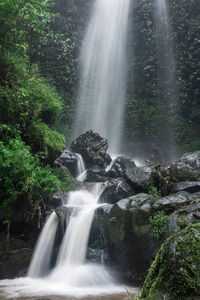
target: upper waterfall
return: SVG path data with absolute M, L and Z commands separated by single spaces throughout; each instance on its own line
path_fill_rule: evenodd
M 130 0 L 95 0 L 91 18 L 86 32 L 81 51 L 80 59 L 81 67 L 81 74 L 80 87 L 77 102 L 76 116 L 74 130 L 74 137 L 79 135 L 85 131 L 91 129 L 98 132 L 103 136 L 109 139 L 110 143 L 110 150 L 115 153 L 119 151 L 119 147 L 123 126 L 123 119 L 125 102 L 126 84 L 126 44 L 127 30 L 129 6 Z

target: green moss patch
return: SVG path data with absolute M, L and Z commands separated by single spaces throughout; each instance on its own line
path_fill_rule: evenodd
M 169 294 L 171 299 L 185 299 L 185 297 L 196 296 L 200 295 L 200 223 L 188 227 L 172 236 L 163 244 L 150 268 L 146 279 L 144 283 L 141 295 L 141 300 L 146 300 L 157 299 L 157 296 L 161 294 Z

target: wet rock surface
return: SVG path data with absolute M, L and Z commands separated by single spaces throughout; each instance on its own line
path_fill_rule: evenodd
M 194 180 L 198 180 L 199 177 L 200 179 L 200 151 L 196 151 L 196 152 L 183 155 L 180 160 L 177 161 L 170 166 L 171 172 L 170 171 L 172 180 L 177 181 L 175 182 L 182 181 L 186 181 L 190 180 L 190 181 Z
M 110 156 L 107 152 L 108 147 L 108 143 L 107 139 L 103 138 L 97 133 L 92 131 L 89 131 L 84 134 L 80 136 L 74 141 L 72 143 L 70 147 L 70 149 L 74 152 L 81 154 L 85 163 L 87 167 L 87 168 L 95 166 L 99 166 L 100 167 L 105 168 L 110 164 L 111 160 Z
M 195 193 L 200 191 L 200 181 L 193 181 L 195 182 L 191 181 L 192 182 L 188 181 L 184 181 L 186 182 L 181 182 L 173 183 L 171 188 L 172 190 L 172 192 L 186 191 L 190 193 Z
M 76 153 L 73 152 L 67 149 L 65 150 L 64 150 L 62 154 L 55 160 L 54 165 L 59 168 L 68 168 L 72 175 L 72 176 L 76 177 L 77 175 L 77 158 Z
M 131 169 L 136 167 L 135 161 L 130 158 L 123 156 L 118 156 L 112 163 L 112 165 L 110 169 L 107 173 L 108 176 L 112 178 L 125 177 L 125 173 L 127 168 L 131 168 Z
M 111 203 L 111 204 L 115 203 L 121 199 L 122 199 L 136 193 L 134 191 L 126 181 L 125 179 L 121 178 L 116 178 L 118 179 L 113 179 L 107 182 L 104 190 L 100 196 L 99 201 L 101 203 Z
M 147 166 L 144 166 L 140 167 L 128 167 L 125 172 L 126 179 L 127 178 L 130 182 L 130 183 L 133 187 L 137 193 L 144 192 L 148 192 L 151 187 L 155 187 L 159 189 L 160 190 L 162 190 L 165 183 L 164 179 L 154 168 Z
M 8 238 L 2 235 L 1 234 L 0 249 L 0 279 L 9 278 L 13 278 L 17 276 L 21 276 L 25 274 L 29 265 L 32 253 L 32 246 L 28 243 L 18 238 Z

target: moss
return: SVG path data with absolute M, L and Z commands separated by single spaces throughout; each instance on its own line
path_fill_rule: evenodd
M 169 294 L 171 299 L 184 299 L 187 297 L 200 295 L 200 223 L 192 225 L 177 233 L 171 237 L 163 244 L 150 268 L 142 289 L 141 298 L 143 300 L 157 299 L 157 295 L 162 294 Z

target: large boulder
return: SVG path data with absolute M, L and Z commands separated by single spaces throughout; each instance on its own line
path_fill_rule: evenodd
M 200 191 L 200 181 L 186 181 L 182 182 L 177 182 L 172 184 L 171 188 L 172 192 L 186 191 L 190 193 L 195 193 Z
M 150 268 L 141 293 L 141 300 L 176 299 L 199 299 L 200 291 L 200 283 L 199 285 L 200 271 L 200 224 L 190 226 L 183 230 L 178 232 L 171 237 L 163 244 Z M 165 297 L 161 296 L 165 294 Z
M 125 179 L 121 178 L 115 178 L 117 179 L 113 179 L 107 182 L 105 187 L 102 193 L 99 198 L 99 202 L 104 203 L 111 203 L 111 204 L 115 203 L 121 199 L 128 197 L 131 195 L 135 194 L 135 192 L 134 191 L 126 181 Z
M 107 172 L 107 175 L 112 178 L 124 177 L 125 176 L 125 172 L 127 168 L 132 168 L 136 167 L 135 161 L 127 157 L 123 156 L 119 156 L 111 163 L 111 167 L 110 168 Z
M 110 259 L 109 264 L 116 268 L 122 278 L 133 283 L 141 283 L 144 279 L 151 262 L 154 258 L 159 248 L 166 238 L 167 238 L 175 232 L 189 225 L 200 221 L 200 193 L 192 194 L 185 192 L 180 192 L 166 197 L 158 198 L 146 193 L 140 193 L 121 200 L 114 204 L 111 204 L 100 207 L 97 212 L 97 223 L 99 224 L 104 241 L 105 251 Z
M 144 279 L 151 260 L 152 260 L 158 247 L 151 234 L 151 227 L 149 220 L 150 212 L 146 211 L 145 204 L 151 203 L 153 200 L 153 196 L 146 194 L 139 194 L 119 201 L 115 204 L 99 208 L 97 214 L 98 223 L 101 229 L 103 238 L 104 236 L 105 251 L 110 259 L 109 264 L 116 269 L 121 276 L 123 280 L 137 284 L 141 283 Z
M 190 193 L 183 191 L 181 192 L 180 192 L 156 199 L 153 205 L 153 209 L 156 210 L 163 210 L 167 212 L 172 212 L 181 207 L 182 206 L 189 204 L 191 202 L 192 196 Z
M 23 240 L 15 237 L 10 237 L 9 240 L 6 236 L 2 235 L 1 234 L 0 247 L 0 279 L 11 278 L 15 278 L 18 274 L 25 275 L 26 272 L 31 259 L 32 251 L 32 247 L 30 244 Z
M 97 166 L 102 168 L 106 168 L 110 163 L 111 159 L 107 152 L 108 147 L 108 143 L 107 139 L 103 138 L 97 133 L 92 131 L 89 131 L 81 135 L 74 141 L 72 143 L 70 147 L 71 151 L 78 153 L 82 156 L 87 168 Z
M 54 161 L 54 165 L 59 168 L 65 169 L 66 167 L 71 172 L 72 176 L 76 177 L 77 175 L 77 157 L 76 153 L 73 152 L 67 149 L 65 150 L 64 150 L 62 154 Z
M 196 151 L 196 152 L 183 155 L 180 160 L 177 161 L 173 163 L 170 167 L 170 173 L 172 180 L 177 182 L 180 181 L 187 181 L 198 180 L 199 177 L 200 179 L 200 151 Z
M 151 166 L 142 166 L 140 167 L 128 167 L 125 172 L 125 175 L 135 190 L 135 191 L 139 193 L 142 192 L 148 192 L 152 187 L 158 189 L 158 191 L 165 191 L 166 189 L 166 184 L 164 179 L 155 169 L 150 167 Z
M 105 169 L 103 169 L 98 167 L 95 167 L 91 168 L 87 169 L 87 171 L 85 177 L 85 181 L 88 182 L 106 182 L 108 179 L 108 177 L 107 177 Z

